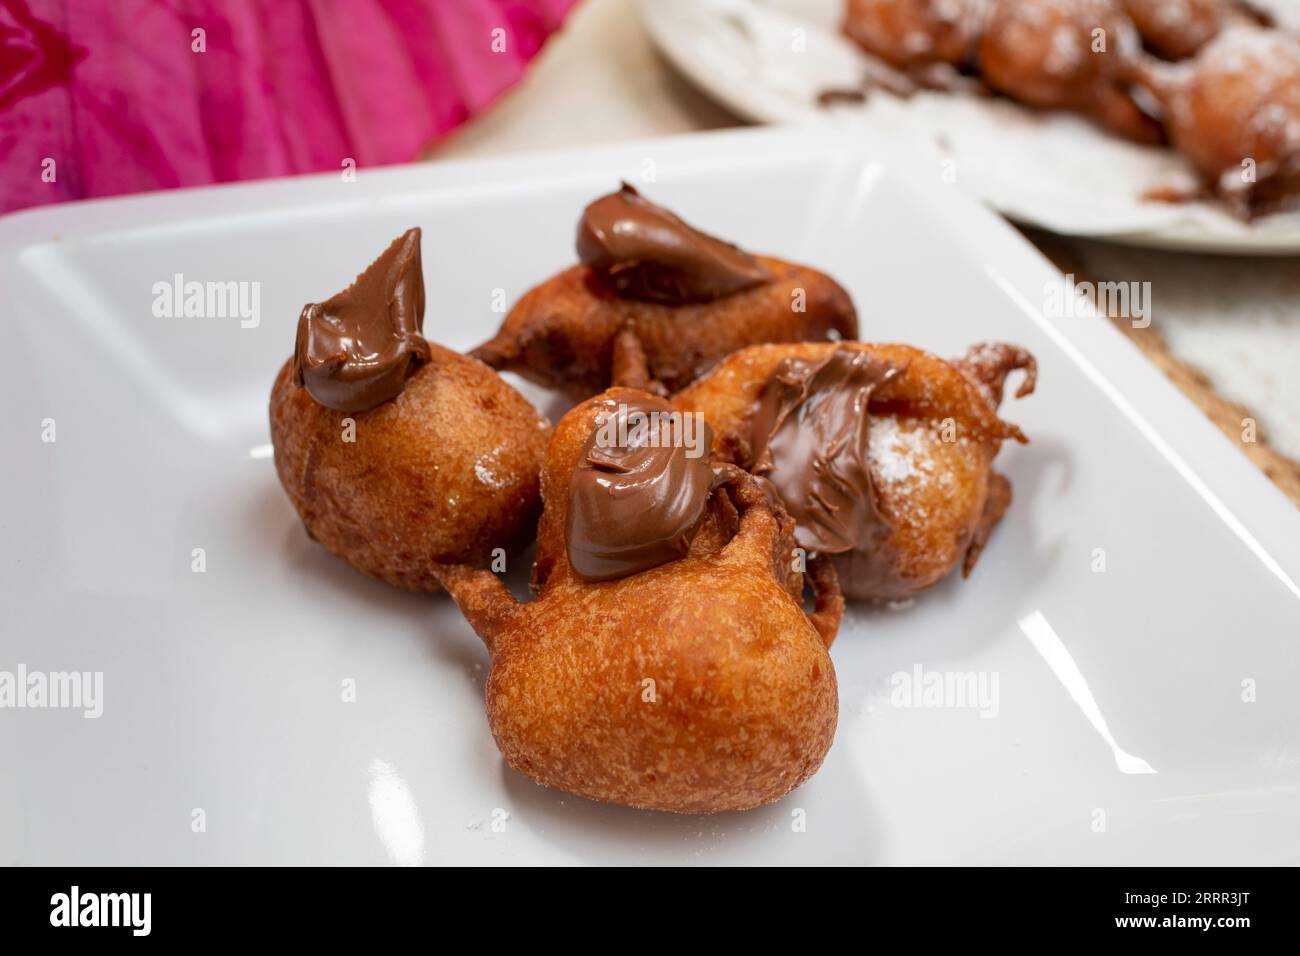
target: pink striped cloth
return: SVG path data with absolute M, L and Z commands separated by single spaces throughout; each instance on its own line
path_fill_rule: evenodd
M 80 198 L 344 168 L 349 159 L 361 167 L 410 161 L 437 137 L 479 112 L 516 81 L 577 0 L 0 0 L 0 211 Z

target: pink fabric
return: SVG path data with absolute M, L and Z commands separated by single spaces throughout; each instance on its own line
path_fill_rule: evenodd
M 512 85 L 577 0 L 0 0 L 0 212 L 57 201 L 215 182 L 341 169 L 347 157 L 362 167 L 409 161 L 434 139 L 474 115 Z M 195 28 L 204 30 L 205 52 L 193 51 Z

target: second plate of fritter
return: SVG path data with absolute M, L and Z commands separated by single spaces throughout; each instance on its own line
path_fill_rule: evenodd
M 1300 251 L 1300 212 L 1293 203 L 1300 186 L 1300 35 L 1295 8 L 1285 0 L 1215 0 L 1194 4 L 1197 10 L 1221 11 L 1197 33 L 1161 31 L 1140 0 L 851 0 L 642 0 L 636 9 L 657 46 L 684 76 L 740 116 L 761 123 L 809 125 L 847 131 L 867 127 L 913 148 L 937 188 L 965 188 L 1018 222 L 1062 233 L 1163 248 L 1252 255 L 1293 255 Z M 1272 211 L 1279 187 L 1288 195 L 1289 211 Z

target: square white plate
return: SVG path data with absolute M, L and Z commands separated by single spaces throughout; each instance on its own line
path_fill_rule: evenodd
M 71 709 L 0 709 L 0 863 L 787 862 L 1297 863 L 1300 848 L 1300 513 L 1101 318 L 1046 319 L 1047 286 L 1060 276 L 1008 226 L 867 135 L 748 131 L 473 163 L 447 163 L 229 187 L 71 205 L 0 220 L 0 284 L 6 299 L 0 597 L 0 672 L 102 672 L 102 716 Z M 1017 499 L 969 581 L 952 578 L 905 610 L 852 608 L 834 648 L 842 706 L 838 738 L 821 772 L 783 802 L 748 813 L 696 818 L 631 811 L 544 790 L 504 767 L 488 734 L 481 698 L 487 655 L 447 599 L 404 595 L 360 575 L 309 541 L 277 482 L 268 452 L 266 403 L 273 375 L 291 350 L 300 305 L 336 292 L 408 225 L 423 226 L 430 338 L 468 348 L 496 328 L 495 289 L 509 301 L 571 260 L 574 225 L 582 205 L 624 177 L 705 228 L 755 249 L 808 263 L 834 274 L 855 296 L 865 338 L 906 341 L 952 356 L 979 339 L 1007 339 L 1031 348 L 1042 364 L 1039 393 L 1004 410 L 1033 440 L 1000 455 Z M 243 329 L 238 318 L 155 318 L 153 285 L 180 274 L 189 280 L 260 282 L 260 324 Z M 998 683 L 994 707 L 896 707 L 896 677 L 924 674 L 975 674 Z

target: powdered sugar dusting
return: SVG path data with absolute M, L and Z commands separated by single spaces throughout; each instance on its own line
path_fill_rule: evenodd
M 1219 72 L 1243 75 L 1254 78 L 1262 84 L 1271 85 L 1280 74 L 1293 74 L 1300 64 L 1300 50 L 1294 38 L 1285 32 L 1245 26 L 1225 30 L 1204 51 L 1202 61 L 1206 68 Z
M 1185 28 L 1193 23 L 1193 13 L 1189 0 L 1168 0 L 1155 7 L 1154 18 L 1156 24 L 1165 29 L 1172 30 Z
M 900 427 L 900 420 L 894 416 L 887 415 L 871 418 L 868 445 L 868 458 L 873 478 L 878 484 L 897 488 L 922 486 L 930 480 L 933 467 L 926 454 L 924 433 Z
M 497 457 L 501 449 L 497 448 L 486 454 L 479 456 L 475 463 L 474 469 L 476 477 L 480 483 L 494 490 L 498 490 L 506 486 L 507 482 L 498 475 L 497 470 L 501 466 Z
M 969 348 L 961 364 L 968 369 L 997 369 L 1004 363 L 1006 356 L 1004 347 L 992 342 L 981 342 Z M 989 404 L 996 409 L 1000 402 L 989 383 L 979 375 L 966 375 L 967 379 L 977 388 Z
M 1058 76 L 1069 75 L 1075 72 L 1084 59 L 1083 38 L 1069 25 L 1061 24 L 1052 31 L 1049 50 L 1043 66 L 1047 73 Z

